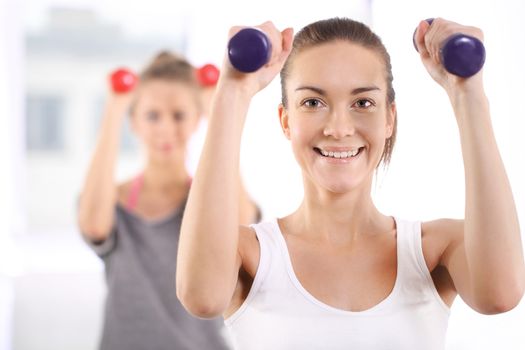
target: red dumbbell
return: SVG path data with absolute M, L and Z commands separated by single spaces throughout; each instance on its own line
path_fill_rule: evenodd
M 202 87 L 208 87 L 216 85 L 217 82 L 219 78 L 220 72 L 218 68 L 215 65 L 211 64 L 206 64 L 201 67 L 197 69 L 197 78 L 199 82 Z
M 126 93 L 131 91 L 135 86 L 138 80 L 138 76 L 131 71 L 125 68 L 120 68 L 111 73 L 110 78 L 112 88 L 115 93 Z
M 138 78 L 136 74 L 129 70 L 125 68 L 119 68 L 111 73 L 110 77 L 111 83 L 112 88 L 115 93 L 126 93 L 132 90 L 138 82 Z M 207 64 L 197 69 L 197 78 L 201 86 L 206 87 L 214 86 L 217 82 L 219 77 L 220 72 L 216 66 L 211 64 Z

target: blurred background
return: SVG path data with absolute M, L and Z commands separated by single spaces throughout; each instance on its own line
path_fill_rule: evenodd
M 76 203 L 95 142 L 106 94 L 106 81 L 108 72 L 121 65 L 138 71 L 158 51 L 168 49 L 184 54 L 196 67 L 208 62 L 220 65 L 226 45 L 228 28 L 234 25 L 254 25 L 270 19 L 280 28 L 291 26 L 296 30 L 315 20 L 337 16 L 349 17 L 365 22 L 382 37 L 392 59 L 398 110 L 398 137 L 390 168 L 378 176 L 373 192 L 377 206 L 385 213 L 411 220 L 429 220 L 442 217 L 462 218 L 464 209 L 464 173 L 457 126 L 445 93 L 426 73 L 412 45 L 412 34 L 419 21 L 431 17 L 442 17 L 484 29 L 487 54 L 484 76 L 492 113 L 493 127 L 512 187 L 522 227 L 525 223 L 524 149 L 525 43 L 521 21 L 525 12 L 525 4 L 519 0 L 411 0 L 285 1 L 269 0 L 259 3 L 238 0 L 175 2 L 152 0 L 135 5 L 128 1 L 76 0 L 0 0 L 0 349 L 96 349 L 101 331 L 105 289 L 102 263 L 84 244 L 76 227 Z M 243 140 L 241 167 L 247 189 L 262 208 L 264 218 L 286 215 L 297 207 L 302 195 L 301 176 L 287 141 L 281 134 L 277 117 L 280 89 L 278 78 L 255 98 L 251 106 Z M 452 310 L 446 349 L 525 349 L 525 302 L 506 314 L 491 316 L 478 315 L 458 299 Z M 124 126 L 117 176 L 119 181 L 135 176 L 142 166 L 141 152 L 128 127 Z M 194 172 L 205 130 L 204 122 L 192 143 L 188 167 Z

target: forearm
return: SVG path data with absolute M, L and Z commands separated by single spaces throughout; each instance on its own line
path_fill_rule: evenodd
M 113 223 L 113 217 L 114 209 L 117 199 L 114 175 L 118 152 L 120 136 L 121 117 L 120 114 L 124 112 L 123 107 L 118 105 L 108 105 L 106 108 L 94 153 L 91 160 L 80 198 L 79 213 L 78 219 L 80 228 L 82 232 L 94 240 L 101 240 L 105 239 L 110 230 Z
M 240 189 L 239 182 L 239 165 L 241 136 L 245 117 L 248 109 L 249 99 L 235 89 L 224 88 L 217 91 L 213 105 L 206 139 L 187 203 L 181 229 L 177 265 L 177 294 L 185 306 L 194 313 L 203 314 L 209 313 L 200 309 L 214 309 L 215 313 L 221 313 L 230 300 L 237 277 L 236 263 L 237 257 L 240 207 L 239 198 Z
M 459 128 L 464 162 L 466 195 L 464 236 L 466 253 L 474 294 L 488 298 L 499 298 L 523 288 L 525 273 L 519 223 L 511 189 L 492 129 L 489 110 L 489 105 L 484 93 L 457 94 L 451 98 Z

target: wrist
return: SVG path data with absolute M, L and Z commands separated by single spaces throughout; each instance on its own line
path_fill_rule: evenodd
M 481 122 L 481 120 L 490 120 L 490 111 L 488 98 L 483 90 L 469 90 L 459 89 L 450 94 L 449 95 L 450 100 L 456 119 L 460 125 L 465 125 L 464 122 L 469 123 L 469 121 L 473 121 L 477 123 Z
M 448 96 L 452 105 L 454 109 L 459 106 L 471 100 L 478 101 L 486 100 L 486 97 L 482 81 L 482 75 L 466 79 L 458 78 L 455 84 L 451 84 L 447 91 Z
M 227 95 L 231 98 L 242 101 L 250 101 L 259 90 L 247 79 L 227 78 L 219 79 L 215 93 L 216 96 L 220 95 L 222 96 Z
M 106 111 L 115 116 L 123 117 L 129 112 L 131 99 L 129 96 L 110 95 L 107 102 L 106 107 Z

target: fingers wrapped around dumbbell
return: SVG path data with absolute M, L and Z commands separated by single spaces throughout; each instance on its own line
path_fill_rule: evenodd
M 485 61 L 485 49 L 482 42 L 483 38 L 483 33 L 479 28 L 466 26 L 439 18 L 421 21 L 414 34 L 413 41 L 416 48 L 420 54 L 422 61 L 434 77 L 436 70 L 441 69 L 451 74 L 461 77 L 466 78 L 474 75 L 482 69 Z

